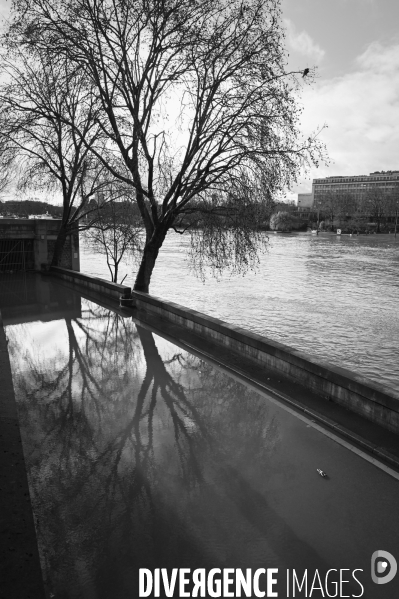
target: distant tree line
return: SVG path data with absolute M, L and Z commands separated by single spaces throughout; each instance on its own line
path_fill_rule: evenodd
M 395 216 L 396 211 L 399 207 L 399 187 L 388 193 L 378 189 L 367 191 L 361 199 L 357 199 L 353 194 L 337 193 L 338 192 L 325 194 L 321 200 L 316 201 L 314 207 L 319 216 L 319 220 L 324 222 L 326 227 L 346 229 L 353 231 L 362 231 L 371 229 L 370 225 L 375 225 L 376 232 L 382 232 L 391 229 Z M 314 211 L 313 218 L 317 215 Z
M 280 211 L 273 213 L 270 219 L 270 229 L 274 231 L 302 231 L 300 230 L 306 231 L 308 224 L 307 222 L 300 219 L 299 215 L 291 211 L 279 210 Z
M 4 215 L 9 214 L 18 215 L 26 218 L 30 215 L 40 215 L 48 213 L 50 215 L 55 218 L 62 218 L 63 209 L 62 206 L 58 206 L 37 200 L 24 200 L 22 201 L 8 201 L 0 202 L 0 214 Z

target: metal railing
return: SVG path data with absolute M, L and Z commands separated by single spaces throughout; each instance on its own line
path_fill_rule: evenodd
M 34 256 L 33 239 L 0 239 L 0 272 L 5 273 L 10 272 L 33 270 L 34 268 Z

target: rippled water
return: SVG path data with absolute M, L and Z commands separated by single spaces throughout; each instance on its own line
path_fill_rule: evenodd
M 171 234 L 167 238 L 159 256 L 151 283 L 150 292 L 155 295 L 206 313 L 288 345 L 316 357 L 320 361 L 338 365 L 360 373 L 399 392 L 399 238 L 395 244 L 393 236 L 353 236 L 269 235 L 269 251 L 261 257 L 259 270 L 244 277 L 224 275 L 219 282 L 209 277 L 204 284 L 193 275 L 186 260 L 189 238 Z M 81 257 L 81 272 L 109 278 L 107 268 L 102 258 L 84 250 Z M 133 284 L 132 268 L 125 263 L 123 274 L 129 273 L 125 283 Z

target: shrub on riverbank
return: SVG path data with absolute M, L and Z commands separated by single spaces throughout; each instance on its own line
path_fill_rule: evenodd
M 270 229 L 277 231 L 291 231 L 292 227 L 292 218 L 290 213 L 283 211 L 279 211 L 271 216 L 270 223 Z
M 277 231 L 292 231 L 290 230 L 299 231 L 306 231 L 307 227 L 307 223 L 293 215 L 294 214 L 284 211 L 279 211 L 271 216 L 270 223 L 270 229 Z

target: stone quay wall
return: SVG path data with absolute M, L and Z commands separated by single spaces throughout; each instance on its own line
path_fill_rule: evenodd
M 68 281 L 83 285 L 85 289 L 103 293 L 116 299 L 118 294 L 124 298 L 132 298 L 133 307 L 148 313 L 153 313 L 164 319 L 187 329 L 254 362 L 279 372 L 289 379 L 314 392 L 322 399 L 334 402 L 399 435 L 399 394 L 360 375 L 349 370 L 326 363 L 321 363 L 311 356 L 275 341 L 198 312 L 144 293 L 133 291 L 128 287 L 118 285 L 93 277 L 59 268 L 52 268 L 50 272 Z
M 114 283 L 98 278 L 86 275 L 82 273 L 59 267 L 51 267 L 49 273 L 54 275 L 70 283 L 78 284 L 87 290 L 99 294 L 103 294 L 119 302 L 120 297 L 129 298 L 131 294 L 131 288 L 126 286 Z
M 399 434 L 399 394 L 362 376 L 351 371 L 337 366 L 320 362 L 308 355 L 283 344 L 201 313 L 143 293 L 133 291 L 132 295 L 136 308 L 155 313 L 164 318 L 190 330 L 251 360 L 280 372 L 288 378 L 315 392 L 320 397 L 337 403 L 394 432 Z

